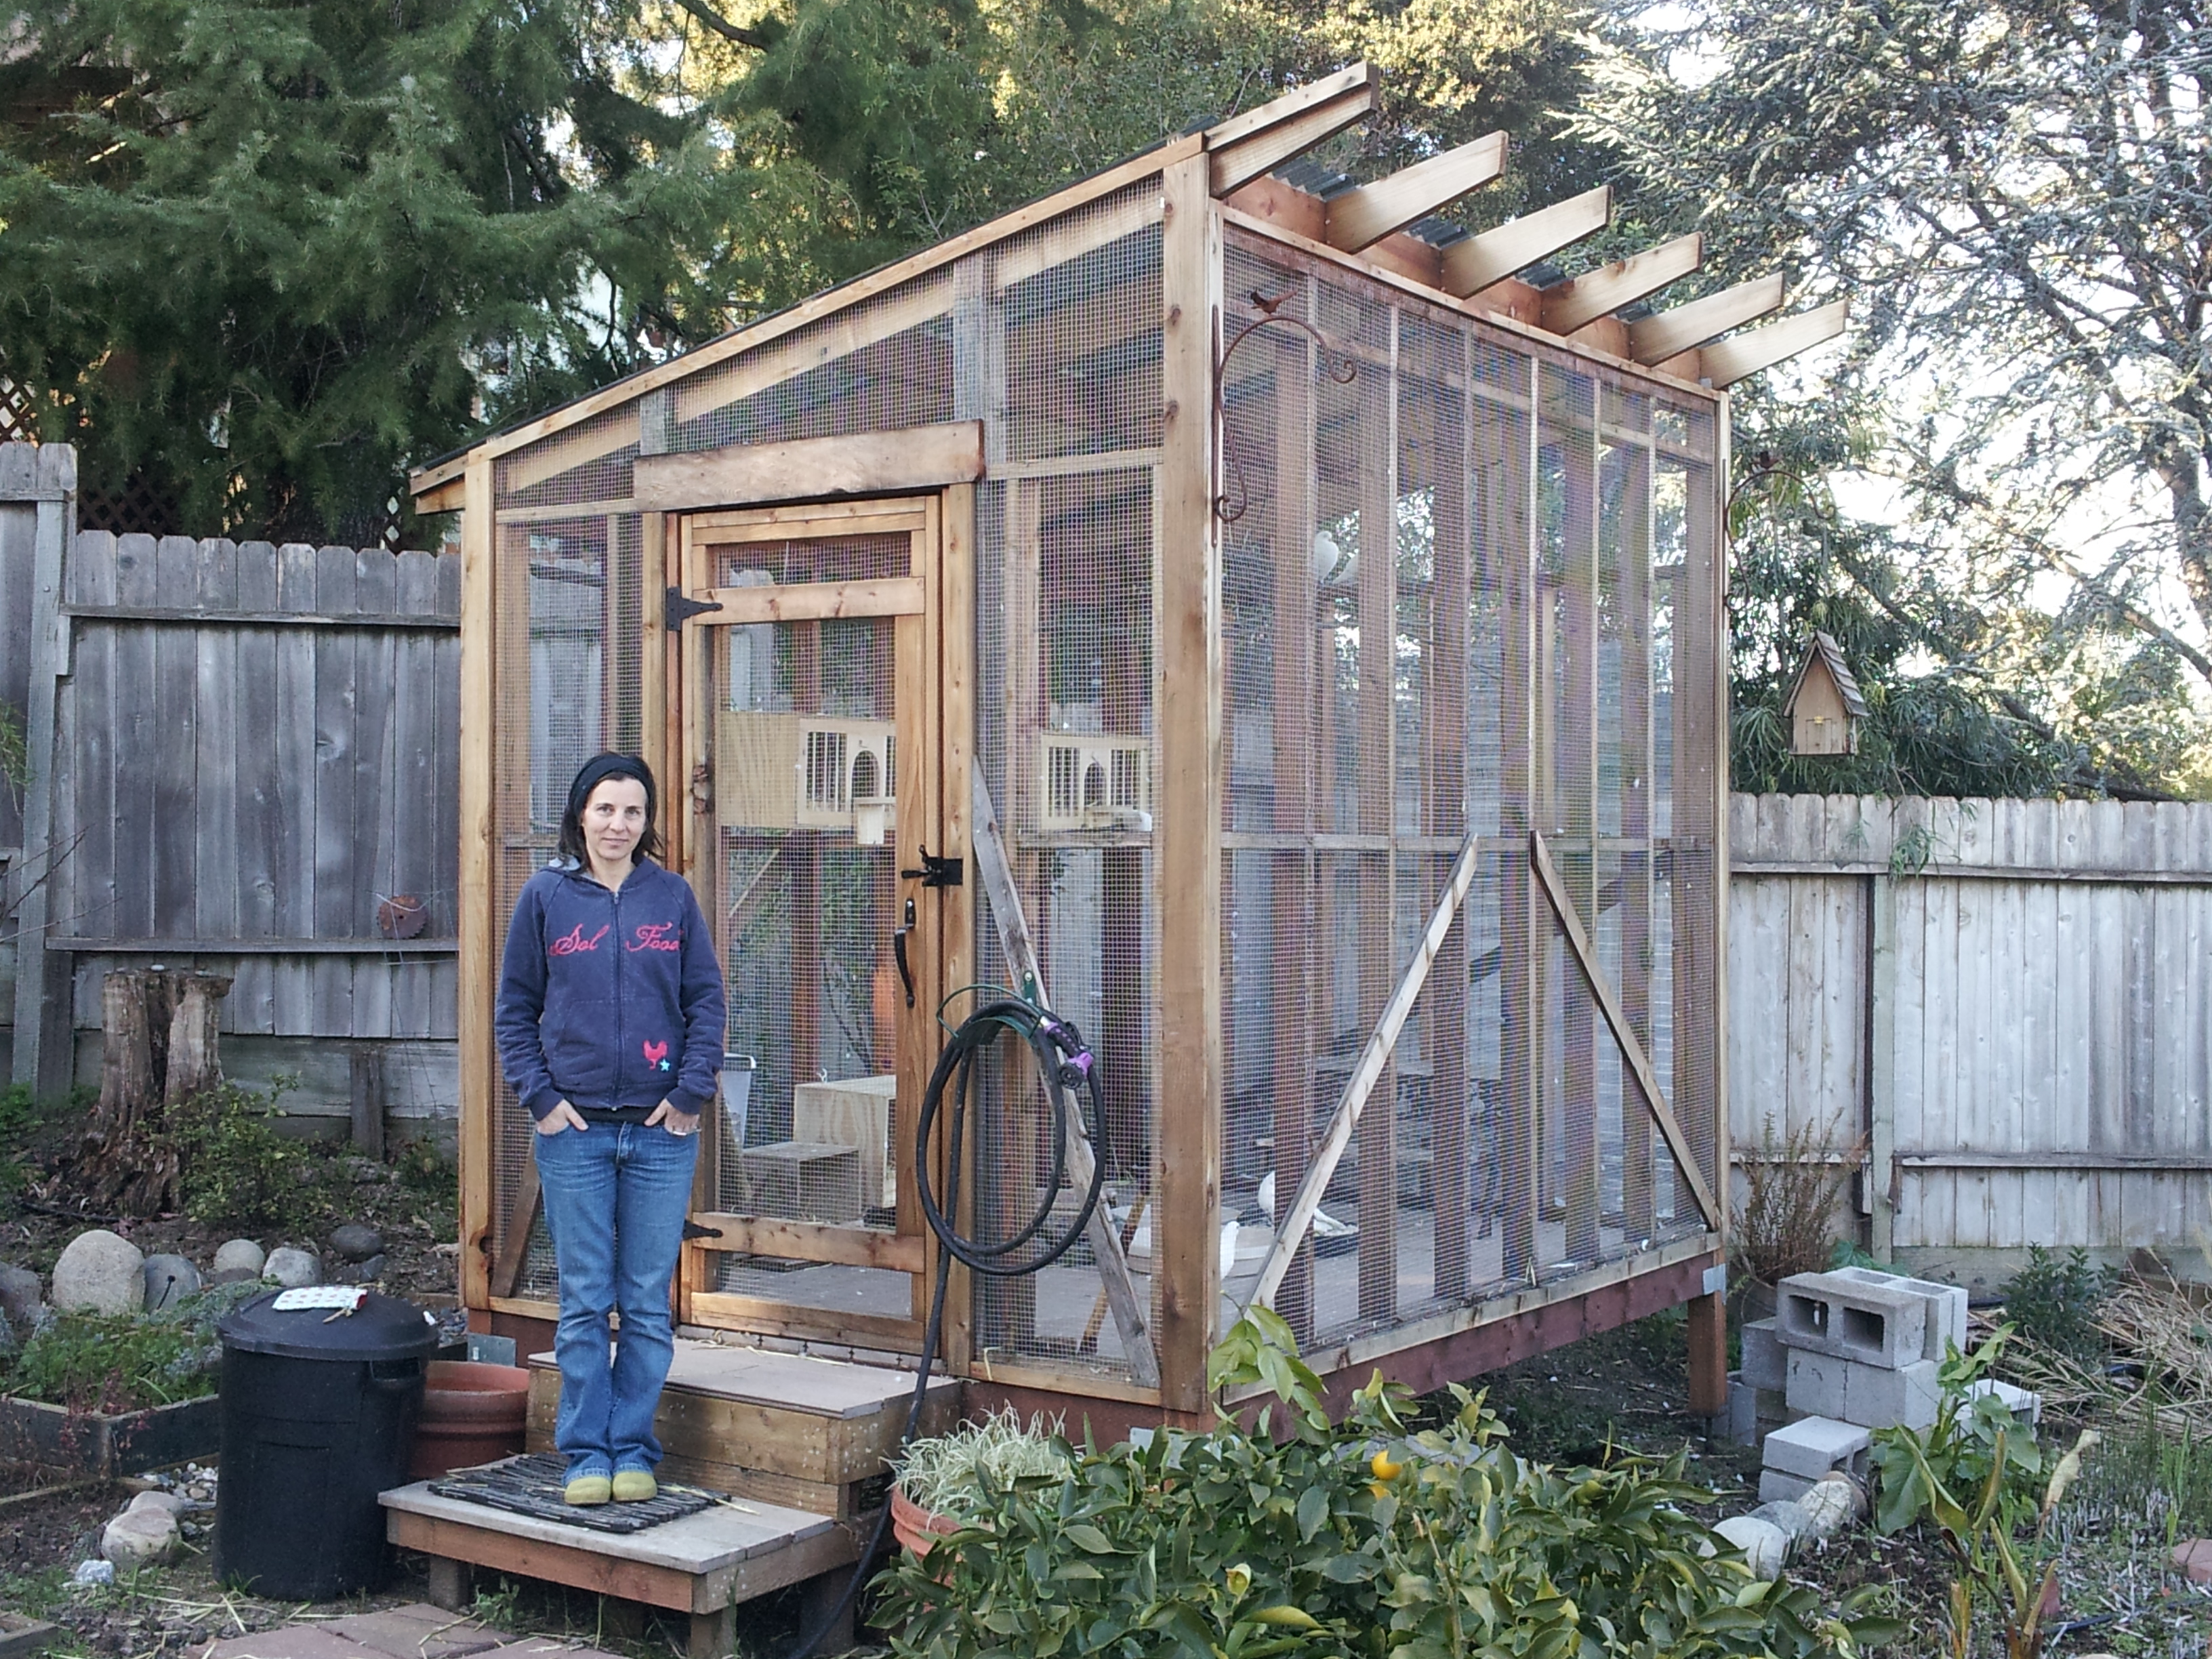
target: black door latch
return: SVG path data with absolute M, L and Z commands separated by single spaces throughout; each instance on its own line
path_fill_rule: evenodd
M 918 848 L 921 866 L 921 869 L 902 869 L 899 873 L 904 879 L 919 879 L 924 888 L 960 887 L 964 884 L 964 860 L 959 858 L 945 857 L 929 854 L 925 848 Z
M 666 588 L 664 599 L 664 622 L 668 631 L 678 632 L 684 622 L 699 615 L 722 611 L 725 607 L 720 601 L 696 599 L 686 596 L 679 586 L 671 586 Z

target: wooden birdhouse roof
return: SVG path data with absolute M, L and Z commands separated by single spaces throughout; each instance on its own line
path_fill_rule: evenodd
M 1785 719 L 1792 714 L 1807 679 L 1816 664 L 1823 667 L 1832 681 L 1850 717 L 1864 719 L 1871 712 L 1837 641 L 1825 630 L 1816 630 L 1793 683 L 1783 712 Z

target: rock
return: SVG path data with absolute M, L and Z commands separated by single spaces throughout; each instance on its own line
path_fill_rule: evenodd
M 1814 1520 L 1801 1498 L 1763 1504 L 1751 1512 L 1753 1517 L 1766 1521 L 1779 1528 L 1792 1543 L 1810 1532 Z
M 351 1262 L 361 1262 L 381 1253 L 384 1249 L 384 1242 L 380 1232 L 373 1227 L 350 1223 L 341 1225 L 331 1233 L 329 1240 L 331 1250 L 343 1260 Z
M 314 1285 L 322 1282 L 320 1262 L 313 1253 L 293 1247 L 281 1247 L 270 1253 L 263 1270 L 263 1276 L 286 1288 L 299 1288 Z
M 4 1313 L 0 1313 L 0 1358 L 10 1357 L 17 1352 L 18 1341 L 11 1323 Z
M 146 1258 L 143 1267 L 144 1307 L 149 1312 L 164 1310 L 203 1289 L 202 1275 L 188 1259 L 174 1254 L 160 1254 Z
M 261 1246 L 252 1239 L 235 1238 L 227 1242 L 217 1249 L 211 1263 L 212 1271 L 221 1273 L 245 1269 L 258 1278 L 265 1265 L 266 1256 Z
M 373 1285 L 380 1279 L 386 1267 L 387 1259 L 384 1254 L 379 1253 L 366 1261 L 344 1266 L 337 1270 L 332 1276 L 333 1282 L 350 1284 Z
M 1796 1500 L 1815 1520 L 1815 1537 L 1827 1537 L 1868 1516 L 1869 1506 L 1865 1487 L 1856 1479 L 1838 1472 L 1825 1476 Z M 1832 1526 L 1827 1526 L 1831 1512 L 1834 1516 Z
M 112 1585 L 115 1578 L 115 1567 L 113 1562 L 105 1559 L 87 1559 L 78 1563 L 72 1576 L 71 1584 L 77 1587 Z
M 54 1305 L 64 1311 L 88 1311 L 121 1316 L 141 1310 L 144 1299 L 143 1254 L 137 1246 L 108 1230 L 93 1229 L 76 1236 L 63 1250 L 54 1269 L 52 1285 Z
M 211 1271 L 205 1278 L 205 1285 L 210 1287 L 242 1282 L 258 1281 L 262 1277 L 261 1268 L 234 1267 Z
M 180 1515 L 192 1507 L 191 1501 L 173 1492 L 159 1490 L 150 1490 L 137 1493 L 125 1510 L 125 1513 L 156 1511 L 174 1516 Z
M 101 1556 L 124 1571 L 166 1562 L 173 1558 L 181 1544 L 181 1533 L 176 1516 L 164 1509 L 140 1510 L 134 1506 L 109 1522 L 102 1532 L 100 1544 Z
M 0 1264 L 0 1314 L 15 1322 L 23 1322 L 42 1301 L 42 1284 L 37 1273 L 10 1264 Z
M 2171 1554 L 2172 1565 L 2195 1583 L 2201 1584 L 2212 1583 L 2212 1540 L 2198 1538 L 2183 1540 L 2174 1547 Z
M 1714 1532 L 1742 1552 L 1754 1577 L 1763 1582 L 1774 1580 L 1780 1574 L 1788 1553 L 1790 1540 L 1781 1528 L 1767 1521 L 1748 1515 L 1725 1518 L 1713 1528 Z

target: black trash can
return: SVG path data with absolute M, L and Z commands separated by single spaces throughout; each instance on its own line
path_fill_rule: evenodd
M 428 1363 L 438 1343 L 431 1316 L 406 1301 L 368 1291 L 352 1311 L 291 1304 L 316 1298 L 279 1292 L 254 1299 L 222 1322 L 221 1445 L 214 1562 L 217 1578 L 270 1598 L 321 1601 L 378 1587 L 389 1554 L 378 1492 L 404 1483 Z M 353 1287 L 331 1287 L 321 1296 L 350 1297 Z

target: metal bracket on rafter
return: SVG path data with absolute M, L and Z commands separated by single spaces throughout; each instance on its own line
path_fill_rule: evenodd
M 679 586 L 671 586 L 665 591 L 664 601 L 664 620 L 665 628 L 672 632 L 679 631 L 685 622 L 700 615 L 723 611 L 725 607 L 720 601 L 696 599 L 686 596 Z

